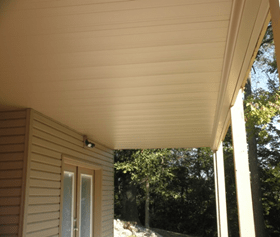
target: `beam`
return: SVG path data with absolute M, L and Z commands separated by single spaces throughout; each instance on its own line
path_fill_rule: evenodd
M 250 178 L 249 165 L 246 137 L 246 131 L 245 127 L 244 114 L 242 94 L 241 88 L 238 95 L 234 105 L 231 109 L 231 117 L 232 135 L 234 151 L 234 158 L 235 172 L 237 195 L 238 213 L 239 223 L 240 237 L 255 237 L 254 217 L 253 212 L 252 198 Z
M 272 24 L 274 39 L 275 49 L 276 53 L 276 57 L 278 69 L 278 73 L 280 73 L 280 1 L 278 0 L 269 0 L 270 8 L 270 12 L 271 16 Z M 280 83 L 280 78 L 279 81 Z
M 228 227 L 227 216 L 226 195 L 225 183 L 224 166 L 223 148 L 222 143 L 222 141 L 218 149 L 214 154 L 214 164 L 215 182 L 216 196 L 217 216 L 218 233 L 218 237 L 228 237 Z

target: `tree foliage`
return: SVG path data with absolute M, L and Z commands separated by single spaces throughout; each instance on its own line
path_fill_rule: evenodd
M 173 175 L 171 171 L 172 167 L 169 163 L 171 159 L 171 149 L 145 149 L 143 150 L 137 150 L 132 153 L 131 159 L 121 162 L 119 161 L 115 163 L 115 168 L 118 170 L 122 170 L 124 174 L 129 173 L 131 178 L 131 181 L 135 183 L 140 184 L 143 190 L 145 190 L 145 203 L 146 201 L 145 210 L 145 227 L 149 228 L 149 218 L 150 210 L 149 212 L 150 200 L 150 187 L 156 192 L 160 192 L 164 195 L 164 191 L 169 179 L 173 177 Z
M 259 128 L 252 133 L 257 133 L 260 138 L 264 138 L 268 136 L 268 130 L 266 129 L 268 125 L 272 123 L 274 118 L 280 115 L 280 91 L 277 85 L 274 80 L 269 79 L 269 90 L 265 90 L 261 88 L 254 91 L 252 95 L 248 96 L 246 100 L 246 106 L 245 110 L 246 122 L 249 126 L 246 127 L 253 128 Z
M 125 171 L 133 176 L 132 180 L 138 187 L 138 196 L 137 194 L 139 216 L 144 224 L 145 188 L 145 182 L 147 179 L 147 173 L 154 176 L 153 183 L 150 194 L 150 206 L 151 226 L 182 233 L 209 236 L 213 236 L 216 231 L 215 202 L 215 193 L 213 174 L 213 157 L 210 148 L 201 148 L 199 149 L 185 149 L 153 150 L 136 151 L 133 155 L 137 161 L 118 162 L 116 168 L 118 172 L 121 170 Z M 143 171 L 139 171 L 139 168 L 134 168 L 137 164 Z M 152 165 L 153 169 L 150 173 L 146 171 L 150 169 Z M 133 172 L 139 172 L 137 176 Z
M 136 183 L 141 184 L 145 184 L 147 180 L 151 185 L 157 184 L 154 189 L 158 191 L 161 190 L 161 187 L 167 185 L 166 180 L 172 178 L 173 175 L 171 171 L 171 167 L 169 163 L 171 156 L 171 149 L 146 149 L 142 150 L 136 150 L 132 155 L 130 160 L 123 161 L 123 162 L 119 161 L 115 163 L 116 170 L 122 170 L 123 174 L 129 172 L 131 175 L 131 180 Z

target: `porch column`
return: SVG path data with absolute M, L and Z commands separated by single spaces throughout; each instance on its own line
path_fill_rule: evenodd
M 239 223 L 240 237 L 255 237 L 255 232 L 252 199 L 250 179 L 249 164 L 247 148 L 246 135 L 244 116 L 243 101 L 242 96 L 242 92 L 241 88 L 238 95 L 234 105 L 231 109 L 231 117 L 232 135 L 234 151 L 234 158 L 235 172 L 237 197 L 238 213 Z
M 270 7 L 270 11 L 272 23 L 273 32 L 274 38 L 274 42 L 275 46 L 276 56 L 278 71 L 280 74 L 280 9 L 279 4 L 280 6 L 280 1 L 278 0 L 269 0 Z M 279 81 L 280 83 L 280 79 L 279 77 Z
M 227 217 L 226 196 L 225 184 L 224 165 L 223 148 L 222 143 L 222 141 L 218 149 L 214 154 L 214 165 L 215 183 L 216 199 L 217 221 L 217 227 L 218 237 L 228 237 L 228 228 Z
M 217 167 L 217 156 L 216 152 L 214 152 L 213 161 L 214 169 L 214 173 L 215 189 L 215 194 L 216 206 L 216 210 L 217 226 L 217 233 L 218 237 L 221 237 L 221 233 L 220 214 L 219 194 L 218 196 L 219 191 L 218 186 Z

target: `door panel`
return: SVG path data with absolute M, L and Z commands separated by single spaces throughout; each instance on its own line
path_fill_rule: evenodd
M 63 206 L 62 227 L 62 237 L 75 237 L 74 232 L 74 221 L 76 214 L 75 208 L 76 192 L 76 168 L 72 166 L 66 166 L 65 169 L 64 173 L 63 188 Z
M 92 202 L 92 196 L 93 198 L 92 191 L 92 187 L 93 177 L 89 175 L 81 174 L 80 177 L 80 208 L 79 212 L 80 218 L 80 237 L 91 237 L 92 235 L 92 221 L 93 223 L 92 210 L 93 207 Z
M 95 171 L 75 166 L 65 165 L 64 171 L 63 192 L 63 199 L 62 222 L 62 237 L 93 237 L 93 215 L 94 199 L 93 201 L 94 193 L 94 172 Z

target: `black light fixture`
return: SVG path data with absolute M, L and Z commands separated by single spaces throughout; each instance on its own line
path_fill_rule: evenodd
M 95 144 L 89 141 L 86 135 L 83 136 L 84 140 L 83 139 L 84 143 L 84 147 L 85 146 L 89 148 L 91 148 L 95 147 Z

